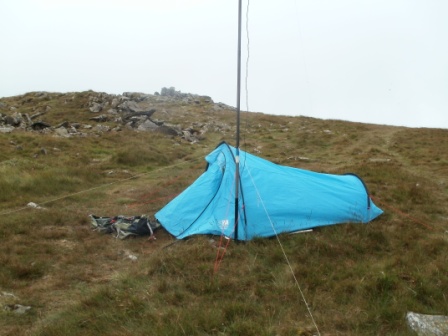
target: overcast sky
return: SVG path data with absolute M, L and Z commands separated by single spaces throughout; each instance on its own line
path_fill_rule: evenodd
M 249 110 L 271 114 L 297 115 L 414 127 L 448 127 L 448 0 L 251 0 L 249 6 L 249 64 L 247 81 Z M 16 95 L 31 91 L 53 91 L 60 92 L 92 90 L 118 94 L 128 91 L 151 93 L 172 86 L 181 91 L 211 96 L 216 101 L 236 106 L 237 0 L 0 0 L 0 97 Z M 247 50 L 246 22 L 243 22 L 243 57 L 242 110 L 246 109 L 245 77 Z M 247 10 L 247 0 L 243 0 L 243 11 Z

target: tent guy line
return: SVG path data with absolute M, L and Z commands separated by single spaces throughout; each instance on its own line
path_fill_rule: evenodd
M 168 169 L 173 168 L 180 165 L 193 162 L 202 158 L 202 155 L 188 160 L 186 160 L 179 163 L 160 168 L 150 172 L 133 175 L 130 177 L 122 179 L 112 182 L 104 184 L 87 189 L 82 190 L 74 193 L 56 198 L 46 201 L 42 202 L 38 202 L 39 205 L 44 205 L 56 202 L 60 200 L 72 197 L 81 194 L 90 192 L 99 189 L 106 187 L 124 182 L 130 180 L 138 178 L 155 173 Z M 24 206 L 19 208 L 5 211 L 0 213 L 0 215 L 6 215 L 18 212 L 29 209 L 32 209 L 28 206 Z
M 269 213 L 265 205 L 265 203 L 258 189 L 251 172 L 250 167 L 247 167 L 248 173 L 251 179 L 253 185 L 260 200 L 260 202 L 265 212 L 271 226 L 275 234 L 276 239 L 279 245 L 285 260 L 291 273 L 295 283 L 299 291 L 303 301 L 311 318 L 313 324 L 316 329 L 317 335 L 320 336 L 321 334 L 314 317 L 312 313 L 311 309 L 295 274 L 290 261 L 286 253 L 282 243 Z

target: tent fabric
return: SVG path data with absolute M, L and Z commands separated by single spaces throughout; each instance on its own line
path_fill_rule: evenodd
M 364 182 L 355 174 L 335 175 L 320 173 L 279 165 L 240 150 L 240 185 L 238 203 L 238 236 L 235 238 L 235 173 L 236 169 L 235 158 L 236 149 L 223 142 L 216 149 L 206 156 L 207 168 L 203 174 L 185 190 L 154 215 L 158 221 L 174 236 L 179 239 L 198 234 L 222 235 L 239 240 L 249 240 L 259 237 L 268 237 L 283 233 L 342 223 L 366 223 L 377 217 L 383 212 L 370 199 Z

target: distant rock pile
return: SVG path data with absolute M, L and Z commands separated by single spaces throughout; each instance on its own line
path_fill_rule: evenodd
M 120 131 L 124 128 L 144 132 L 157 132 L 172 136 L 179 137 L 193 143 L 199 141 L 211 127 L 215 130 L 228 129 L 229 125 L 219 125 L 213 122 L 209 123 L 196 123 L 184 128 L 178 125 L 174 125 L 151 117 L 158 112 L 158 107 L 163 107 L 168 104 L 187 105 L 203 105 L 215 111 L 234 108 L 221 103 L 215 104 L 209 96 L 203 96 L 176 91 L 174 87 L 167 88 L 163 87 L 160 93 L 149 94 L 133 92 L 126 92 L 121 95 L 115 95 L 104 93 L 89 92 L 88 101 L 85 110 L 91 115 L 88 119 L 91 123 L 73 122 L 65 121 L 52 125 L 45 120 L 45 115 L 53 109 L 48 105 L 31 114 L 20 112 L 19 106 L 10 105 L 0 100 L 0 133 L 8 133 L 18 129 L 43 133 L 61 137 L 70 137 L 96 135 L 106 132 L 115 132 Z M 49 99 L 47 92 L 34 92 L 32 96 L 25 99 L 25 104 L 36 99 Z M 66 94 L 65 105 L 75 99 L 75 94 Z

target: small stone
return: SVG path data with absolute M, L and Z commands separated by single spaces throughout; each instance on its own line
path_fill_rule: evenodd
M 15 304 L 13 305 L 5 305 L 4 309 L 8 311 L 11 311 L 17 314 L 24 314 L 31 309 L 31 306 L 24 306 L 19 304 Z
M 33 202 L 29 202 L 27 205 L 28 207 L 36 209 L 44 209 L 44 208 Z
M 0 133 L 9 133 L 13 131 L 14 129 L 14 127 L 0 127 Z

